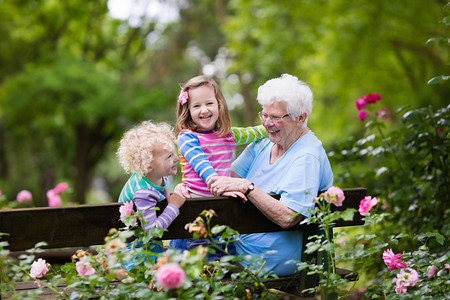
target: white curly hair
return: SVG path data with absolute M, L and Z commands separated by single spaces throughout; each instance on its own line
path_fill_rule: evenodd
M 169 124 L 162 122 L 164 123 L 155 124 L 150 121 L 145 121 L 127 131 L 126 131 L 122 138 L 117 152 L 117 156 L 121 165 L 127 173 L 136 173 L 144 177 L 148 172 L 154 158 L 153 153 L 154 149 L 161 148 L 168 150 L 174 149 L 175 139 L 174 129 Z
M 271 104 L 275 102 L 287 102 L 287 112 L 293 117 L 297 117 L 306 112 L 307 116 L 303 125 L 307 127 L 307 119 L 312 111 L 313 94 L 309 86 L 304 82 L 300 80 L 295 76 L 288 74 L 284 74 L 280 77 L 269 80 L 258 88 L 258 93 L 257 100 L 262 105 Z

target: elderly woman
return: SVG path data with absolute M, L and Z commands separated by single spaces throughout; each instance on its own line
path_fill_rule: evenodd
M 314 207 L 313 200 L 319 191 L 325 190 L 332 186 L 333 180 L 333 175 L 329 161 L 321 142 L 307 126 L 307 120 L 312 110 L 312 101 L 313 97 L 311 89 L 296 77 L 288 74 L 284 74 L 279 78 L 272 79 L 259 87 L 257 100 L 262 106 L 262 111 L 258 114 L 270 137 L 250 144 L 232 165 L 232 177 L 217 176 L 212 179 L 210 186 L 211 190 L 215 195 L 219 195 L 226 191 L 240 191 L 266 216 L 273 222 L 285 229 L 298 224 L 305 217 L 309 216 L 309 209 Z M 267 273 L 271 271 L 280 276 L 293 274 L 296 270 L 296 265 L 288 262 L 292 260 L 300 260 L 303 235 L 301 231 L 285 231 L 281 232 L 250 234 L 241 235 L 236 244 L 236 250 L 238 254 L 263 255 L 265 262 L 264 268 Z M 280 201 L 267 194 L 274 193 L 281 195 Z M 295 213 L 300 214 L 292 218 Z

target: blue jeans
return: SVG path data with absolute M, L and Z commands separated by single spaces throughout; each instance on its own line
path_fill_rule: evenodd
M 144 254 L 138 254 L 133 257 L 131 261 L 127 262 L 122 265 L 127 271 L 131 270 L 134 267 L 136 258 L 139 257 L 146 256 L 146 258 L 144 259 L 148 259 L 150 258 L 155 260 L 155 263 L 157 258 L 156 256 L 150 255 L 147 256 Z M 149 242 L 151 243 L 149 246 L 151 251 L 156 253 L 160 253 L 164 252 L 163 246 L 159 245 L 161 244 Z M 139 243 L 134 249 L 136 249 L 141 248 L 143 244 Z M 127 249 L 130 250 L 132 249 L 130 243 L 127 243 Z
M 190 238 L 188 239 L 182 239 L 172 240 L 169 242 L 169 246 L 182 251 L 185 250 L 190 250 L 195 248 L 199 246 L 199 245 L 208 246 L 212 243 L 209 239 L 196 239 Z M 213 249 L 217 252 L 214 254 L 208 253 L 208 260 L 212 261 L 213 260 L 220 260 L 221 257 L 225 256 L 225 252 L 217 249 Z M 234 243 L 228 243 L 228 250 L 229 254 L 234 255 L 236 254 Z M 215 244 L 223 250 L 225 250 L 225 245 L 226 244 L 222 243 Z M 218 240 L 218 238 L 215 239 Z

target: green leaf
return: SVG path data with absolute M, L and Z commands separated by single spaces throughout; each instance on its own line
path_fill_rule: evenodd
M 447 16 L 443 18 L 442 22 L 447 26 L 449 26 L 450 24 L 450 16 Z
M 226 229 L 226 226 L 224 225 L 218 225 L 214 226 L 211 230 L 211 232 L 214 236 L 215 235 L 219 234 Z
M 443 244 L 445 240 L 444 236 L 437 232 L 428 232 L 424 235 L 426 235 L 426 237 L 435 237 L 437 242 L 441 245 L 443 245 Z
M 440 81 L 445 81 L 449 79 L 450 77 L 450 76 L 446 76 L 443 75 L 439 76 L 438 76 L 431 79 L 426 83 L 430 85 L 432 84 L 436 84 L 442 82 Z
M 305 252 L 309 254 L 316 252 L 322 245 L 318 243 L 308 243 L 307 246 L 307 248 Z
M 398 234 L 394 237 L 398 239 L 411 237 L 411 235 L 406 233 L 402 233 Z
M 426 44 L 433 43 L 431 42 L 436 42 L 436 41 L 438 42 L 444 39 L 441 37 L 434 37 L 429 39 L 426 41 Z
M 386 167 L 382 167 L 377 170 L 376 171 L 376 176 L 377 178 L 384 174 L 389 172 L 389 169 Z
M 354 215 L 356 211 L 357 210 L 353 208 L 349 208 L 349 209 L 344 210 L 346 211 L 341 212 L 341 218 L 346 221 L 354 220 L 353 219 Z

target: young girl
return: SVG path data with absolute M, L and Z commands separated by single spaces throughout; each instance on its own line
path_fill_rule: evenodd
M 178 147 L 181 157 L 182 183 L 192 196 L 212 196 L 207 184 L 211 178 L 218 175 L 225 176 L 230 176 L 233 151 L 236 145 L 247 144 L 267 137 L 267 133 L 263 125 L 246 128 L 231 128 L 231 120 L 225 99 L 216 82 L 212 79 L 205 76 L 196 76 L 188 81 L 182 88 L 178 100 L 176 134 L 178 134 Z M 239 196 L 245 198 L 241 193 L 229 193 L 225 196 Z
M 127 131 L 121 140 L 117 155 L 120 163 L 126 172 L 132 172 L 132 175 L 124 186 L 119 197 L 119 202 L 133 201 L 138 211 L 142 213 L 144 219 L 147 221 L 144 227 L 147 232 L 153 227 L 167 228 L 179 214 L 179 208 L 185 203 L 185 198 L 175 193 L 169 194 L 166 189 L 166 177 L 177 174 L 177 169 L 178 157 L 175 150 L 175 137 L 172 129 L 169 124 L 162 123 L 157 125 L 149 121 L 144 121 L 139 125 Z M 168 205 L 158 217 L 154 208 L 158 202 L 167 198 Z M 162 252 L 163 250 L 161 246 L 155 244 L 152 250 L 154 252 Z M 133 265 L 133 261 L 123 267 L 129 270 Z
M 191 196 L 198 196 L 205 197 L 212 196 L 207 184 L 215 176 L 230 176 L 233 151 L 236 145 L 245 144 L 267 137 L 267 132 L 263 126 L 244 128 L 231 128 L 231 120 L 225 99 L 217 84 L 213 79 L 203 76 L 198 76 L 189 80 L 181 89 L 177 106 L 177 121 L 176 132 L 178 136 L 178 148 L 181 155 L 182 184 Z M 208 244 L 208 241 L 200 239 L 172 240 L 170 246 L 180 249 L 190 249 L 201 244 Z M 222 195 L 245 198 L 245 195 L 239 192 L 229 192 Z M 219 258 L 220 253 L 216 256 L 209 256 L 210 260 Z

